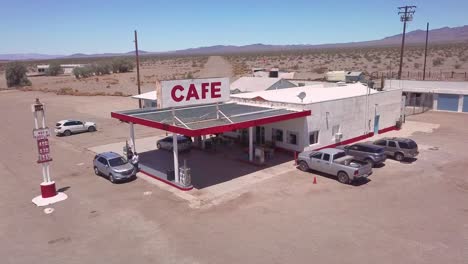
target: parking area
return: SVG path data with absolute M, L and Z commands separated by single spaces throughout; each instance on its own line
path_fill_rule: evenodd
M 0 254 L 6 263 L 30 263 L 39 259 L 49 263 L 93 263 L 105 261 L 113 263 L 257 263 L 301 263 L 305 262 L 338 263 L 465 263 L 468 258 L 468 182 L 467 176 L 468 114 L 431 112 L 409 117 L 402 130 L 390 132 L 380 136 L 399 136 L 410 137 L 418 143 L 420 154 L 414 162 L 398 162 L 388 158 L 383 167 L 375 169 L 368 181 L 362 184 L 342 185 L 335 178 L 297 170 L 287 156 L 276 165 L 259 170 L 241 162 L 227 162 L 222 157 L 196 150 L 186 158 L 211 174 L 209 180 L 218 175 L 227 178 L 220 183 L 210 182 L 196 190 L 183 194 L 152 180 L 141 177 L 134 181 L 123 184 L 110 184 L 106 179 L 95 176 L 92 169 L 93 148 L 122 147 L 129 134 L 128 125 L 110 118 L 110 110 L 135 108 L 135 102 L 128 98 L 114 97 L 78 97 L 29 92 L 0 92 L 3 125 L 0 142 L 5 151 L 1 153 L 0 170 L 2 176 L 0 232 L 6 239 L 0 240 Z M 35 144 L 31 136 L 32 120 L 30 105 L 37 96 L 46 104 L 49 127 L 57 120 L 74 118 L 92 121 L 98 124 L 98 132 L 51 138 L 52 157 L 51 174 L 59 189 L 68 193 L 69 199 L 53 206 L 54 212 L 48 215 L 31 203 L 31 199 L 39 193 L 40 168 L 35 162 Z M 154 146 L 155 140 L 165 135 L 162 131 L 136 126 L 137 145 L 146 140 Z M 236 171 L 240 172 L 237 177 L 228 176 Z M 313 176 L 317 176 L 317 184 L 313 184 Z

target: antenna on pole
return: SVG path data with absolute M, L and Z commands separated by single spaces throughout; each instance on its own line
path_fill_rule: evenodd
M 400 56 L 400 62 L 398 74 L 398 79 L 401 79 L 403 62 L 403 58 L 405 41 L 406 27 L 406 23 L 413 20 L 413 15 L 415 11 L 416 6 L 404 6 L 402 7 L 398 7 L 399 11 L 398 13 L 400 16 L 400 21 L 403 22 L 403 29 L 402 40 Z
M 138 45 L 137 32 L 135 29 L 134 34 L 135 49 L 136 59 L 137 76 L 137 80 L 138 94 L 141 94 L 140 81 L 139 64 L 139 60 Z M 141 99 L 138 100 L 139 104 L 139 108 L 143 108 L 142 107 Z

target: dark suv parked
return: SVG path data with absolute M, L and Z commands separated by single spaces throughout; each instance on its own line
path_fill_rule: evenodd
M 385 152 L 388 156 L 392 156 L 398 161 L 402 161 L 406 158 L 415 158 L 419 154 L 418 150 L 418 146 L 415 141 L 407 138 L 399 138 L 393 137 L 395 138 L 385 138 L 375 141 L 374 144 L 385 148 Z
M 382 147 L 374 145 L 371 143 L 357 143 L 357 144 L 346 146 L 342 146 L 336 147 L 342 149 L 347 153 L 345 154 L 349 155 L 354 156 L 355 159 L 367 162 L 374 166 L 374 165 L 383 163 L 386 160 L 385 149 Z

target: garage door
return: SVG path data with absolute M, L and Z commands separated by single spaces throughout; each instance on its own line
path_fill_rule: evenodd
M 468 112 L 468 95 L 465 95 L 463 99 L 463 106 L 462 111 L 464 112 Z
M 438 110 L 453 111 L 458 111 L 458 103 L 459 97 L 458 95 L 446 94 L 439 94 L 438 97 Z

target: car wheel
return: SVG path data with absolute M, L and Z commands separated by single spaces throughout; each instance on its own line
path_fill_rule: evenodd
M 348 184 L 349 182 L 349 177 L 345 172 L 341 171 L 339 171 L 337 177 L 338 177 L 338 181 L 344 184 Z
M 404 159 L 404 155 L 401 153 L 397 152 L 394 157 L 396 157 L 394 158 L 398 161 L 403 161 Z
M 65 130 L 63 134 L 66 136 L 70 136 L 71 135 L 71 131 L 69 130 Z
M 161 149 L 161 147 L 160 143 L 157 143 L 157 149 Z
M 109 179 L 111 183 L 115 183 L 115 179 L 113 175 L 111 174 L 113 173 L 109 174 Z
M 373 160 L 369 158 L 364 160 L 366 161 L 365 162 L 369 163 L 371 166 L 371 167 L 375 167 L 373 166 L 375 165 Z
M 299 161 L 299 166 L 298 166 L 301 171 L 307 172 L 309 169 L 309 168 L 306 162 L 305 161 L 301 161 L 300 163 Z
M 97 129 L 93 126 L 91 126 L 88 128 L 88 132 L 95 132 L 96 130 Z
M 97 167 L 94 167 L 94 173 L 99 176 L 101 175 Z

